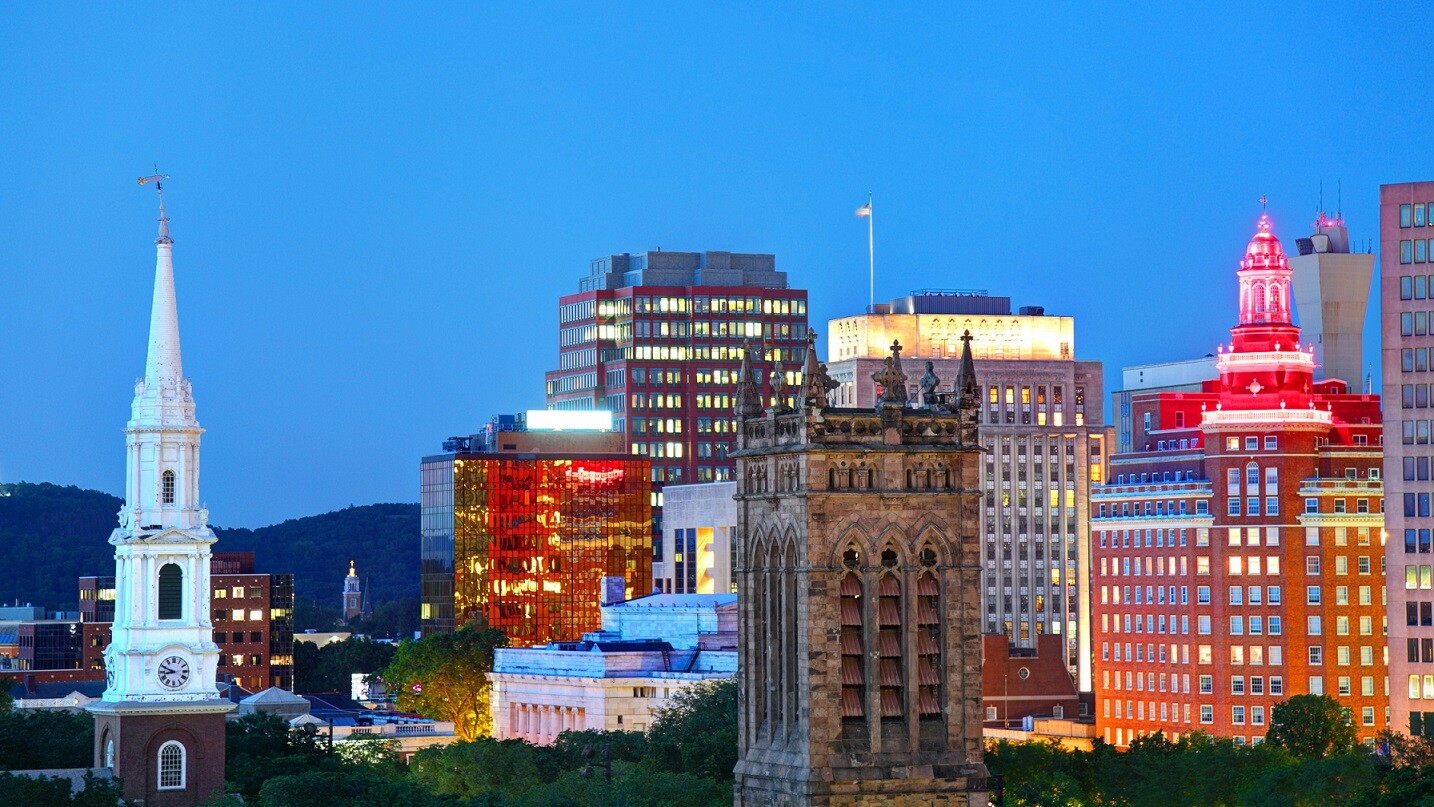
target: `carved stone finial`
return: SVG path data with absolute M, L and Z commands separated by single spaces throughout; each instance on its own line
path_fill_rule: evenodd
M 788 400 L 791 394 L 791 389 L 788 383 L 784 365 L 779 360 L 773 364 L 769 381 L 773 403 L 772 404 L 772 411 L 777 414 L 784 414 L 792 411 L 792 407 L 788 404 Z
M 873 374 L 872 378 L 883 390 L 878 402 L 880 406 L 891 405 L 905 406 L 909 399 L 906 384 L 907 377 L 901 367 L 900 358 L 901 346 L 899 341 L 894 341 L 891 347 L 892 355 L 886 358 L 881 370 Z
M 815 343 L 818 333 L 809 330 L 807 352 L 803 369 L 804 403 L 805 407 L 821 410 L 829 406 L 828 394 L 840 385 L 829 377 L 826 364 L 817 362 Z
M 735 414 L 740 418 L 753 417 L 762 413 L 763 407 L 757 390 L 757 386 L 750 359 L 751 349 L 750 340 L 744 340 L 742 348 L 742 357 L 739 373 L 735 404 Z
M 939 379 L 934 372 L 934 362 L 927 360 L 925 364 L 925 372 L 919 381 L 919 385 L 921 397 L 921 404 L 928 409 L 936 407 L 938 403 L 936 390 L 939 384 Z

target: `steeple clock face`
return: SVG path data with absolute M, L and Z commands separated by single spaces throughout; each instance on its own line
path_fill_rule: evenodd
M 186 660 L 178 656 L 168 656 L 159 663 L 157 676 L 160 683 L 168 689 L 177 689 L 185 685 L 190 677 L 190 667 Z

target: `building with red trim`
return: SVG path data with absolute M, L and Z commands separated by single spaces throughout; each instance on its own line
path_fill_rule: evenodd
M 1102 738 L 1120 747 L 1157 730 L 1174 735 L 1196 730 L 1253 744 L 1263 740 L 1274 704 L 1301 693 L 1327 694 L 1341 700 L 1364 741 L 1389 726 L 1384 609 L 1382 430 L 1379 396 L 1350 393 L 1343 380 L 1315 381 L 1315 354 L 1291 319 L 1291 270 L 1267 215 L 1262 217 L 1239 268 L 1239 321 L 1217 356 L 1218 377 L 1197 391 L 1155 392 L 1132 396 L 1132 450 L 1112 457 L 1108 481 L 1093 494 L 1093 574 L 1096 717 Z

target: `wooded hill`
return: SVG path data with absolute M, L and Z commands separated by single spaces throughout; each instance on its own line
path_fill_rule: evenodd
M 313 600 L 337 609 L 349 560 L 355 560 L 373 603 L 419 596 L 419 505 L 399 503 L 358 506 L 254 529 L 214 527 L 219 540 L 216 551 L 254 551 L 258 573 L 294 573 L 297 600 Z M 52 610 L 77 609 L 77 577 L 84 575 L 113 575 L 113 548 L 106 542 L 115 526 L 122 500 L 105 493 L 68 486 L 25 482 L 0 484 L 0 539 L 6 570 L 0 577 L 0 601 L 30 603 Z

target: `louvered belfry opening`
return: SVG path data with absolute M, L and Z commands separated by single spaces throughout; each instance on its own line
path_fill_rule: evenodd
M 918 712 L 922 721 L 941 720 L 943 698 L 942 694 L 941 623 L 940 583 L 935 574 L 936 552 L 928 544 L 920 553 L 921 570 L 916 581 L 917 609 L 916 627 L 918 694 Z
M 162 620 L 183 619 L 182 587 L 182 572 L 179 566 L 173 563 L 166 563 L 159 569 L 158 577 L 157 618 Z
M 866 693 L 864 669 L 864 622 L 862 581 L 860 575 L 860 555 L 855 547 L 849 547 L 843 554 L 843 565 L 846 571 L 842 573 L 839 584 L 840 625 L 841 697 L 842 735 L 849 738 L 862 738 L 868 736 L 865 711 Z
M 880 713 L 883 723 L 883 734 L 891 724 L 903 722 L 905 714 L 904 682 L 903 678 L 904 644 L 902 612 L 902 582 L 897 575 L 897 554 L 893 548 L 887 548 L 880 553 L 882 570 L 877 580 L 878 660 Z

